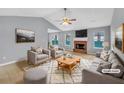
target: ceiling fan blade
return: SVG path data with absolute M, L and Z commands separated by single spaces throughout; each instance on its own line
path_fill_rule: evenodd
M 76 21 L 76 19 L 69 19 L 69 21 Z

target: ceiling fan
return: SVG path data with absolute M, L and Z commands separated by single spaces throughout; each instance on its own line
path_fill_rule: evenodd
M 67 8 L 64 8 L 65 15 L 64 16 L 62 20 L 58 20 L 58 21 L 62 21 L 63 22 L 59 24 L 62 25 L 67 25 L 72 24 L 72 21 L 76 21 L 76 19 L 72 19 L 68 18 L 66 14 L 67 12 Z

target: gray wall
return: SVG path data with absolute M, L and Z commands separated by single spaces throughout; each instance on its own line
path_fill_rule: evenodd
M 115 36 L 115 32 L 118 27 L 123 23 L 124 23 L 124 9 L 122 8 L 116 8 L 114 11 L 114 12 L 111 24 L 111 44 L 114 45 Z M 123 53 L 116 48 L 114 48 L 114 50 L 120 57 L 124 62 L 124 53 Z
M 27 17 L 0 17 L 0 43 L 1 41 L 0 50 L 0 64 L 3 63 L 5 63 L 11 61 L 19 60 L 25 58 L 27 53 L 27 50 L 29 50 L 31 46 L 40 46 L 44 48 L 47 48 L 48 44 L 48 34 L 47 32 L 48 28 L 57 29 L 57 28 L 52 25 L 44 19 L 43 18 Z M 35 42 L 33 43 L 18 43 L 18 45 L 15 41 L 15 28 L 29 29 L 35 32 Z
M 101 31 L 105 33 L 105 42 L 110 42 L 110 26 L 105 26 L 107 27 L 101 27 L 88 29 L 88 38 L 87 51 L 89 54 L 93 54 L 97 52 L 99 52 L 103 49 L 95 49 L 94 46 L 93 41 L 93 37 L 95 32 L 100 32 Z

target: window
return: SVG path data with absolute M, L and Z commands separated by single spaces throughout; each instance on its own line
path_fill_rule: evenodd
M 56 35 L 55 34 L 52 40 L 52 45 L 58 45 L 58 36 Z
M 71 44 L 71 35 L 70 34 L 66 34 L 65 37 L 65 44 L 66 46 L 70 46 Z
M 94 48 L 101 48 L 99 49 L 103 48 L 104 36 L 104 32 L 95 32 L 94 35 L 93 39 L 94 41 Z

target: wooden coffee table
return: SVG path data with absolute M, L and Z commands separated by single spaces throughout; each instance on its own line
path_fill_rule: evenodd
M 68 58 L 64 58 L 63 56 L 55 60 L 58 62 L 58 69 L 61 67 L 63 69 L 69 70 L 68 71 L 71 75 L 72 70 L 76 67 L 79 62 L 80 65 L 80 57 Z

